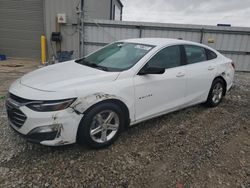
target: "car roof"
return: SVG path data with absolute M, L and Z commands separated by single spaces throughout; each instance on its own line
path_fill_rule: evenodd
M 134 39 L 130 39 L 122 40 L 121 42 L 138 43 L 143 44 L 152 45 L 160 47 L 173 44 L 191 44 L 195 45 L 204 46 L 204 45 L 197 43 L 189 41 L 187 41 L 179 39 L 163 38 L 132 38 Z

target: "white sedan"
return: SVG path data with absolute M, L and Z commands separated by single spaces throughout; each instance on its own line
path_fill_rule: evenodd
M 211 107 L 217 106 L 228 91 L 232 87 L 234 76 L 234 65 L 232 61 L 210 47 L 196 43 L 182 40 L 159 38 L 142 38 L 140 39 L 131 39 L 115 42 L 83 58 L 41 68 L 25 75 L 11 85 L 6 101 L 7 112 L 10 126 L 30 141 L 50 146 L 64 145 L 77 142 L 96 148 L 108 146 L 116 140 L 121 132 L 127 127 L 152 118 L 196 104 L 203 103 Z

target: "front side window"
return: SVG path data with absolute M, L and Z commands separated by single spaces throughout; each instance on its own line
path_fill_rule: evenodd
M 206 61 L 207 60 L 206 53 L 205 49 L 202 47 L 190 45 L 184 45 L 184 46 L 186 53 L 187 59 L 187 63 L 190 64 Z
M 181 65 L 181 53 L 180 46 L 176 45 L 177 46 L 173 46 L 167 47 L 159 52 L 151 59 L 149 61 L 147 64 L 149 67 L 158 67 L 167 69 L 170 68 L 177 67 Z
M 119 43 L 114 43 L 105 47 L 90 55 L 85 58 L 76 61 L 76 63 L 82 64 L 88 66 L 95 68 L 101 69 L 105 71 L 123 71 L 128 69 L 135 65 L 139 60 L 147 54 L 150 50 L 154 48 L 154 46 L 150 45 L 132 43 L 118 42 Z

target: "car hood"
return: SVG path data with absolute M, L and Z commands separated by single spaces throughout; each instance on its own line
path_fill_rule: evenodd
M 38 69 L 23 76 L 20 81 L 22 85 L 36 89 L 46 91 L 58 91 L 70 89 L 89 84 L 100 82 L 114 81 L 118 77 L 119 73 L 117 72 L 107 72 L 79 64 L 73 61 L 68 62 L 60 63 L 42 68 Z

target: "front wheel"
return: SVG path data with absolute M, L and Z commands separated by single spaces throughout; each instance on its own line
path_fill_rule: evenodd
M 118 105 L 111 103 L 102 103 L 95 106 L 87 112 L 84 116 L 84 117 L 79 126 L 78 133 L 77 137 L 80 144 L 84 144 L 84 143 L 93 148 L 100 148 L 105 147 L 113 143 L 118 137 L 125 123 L 125 119 L 123 115 L 124 114 L 122 110 Z
M 218 78 L 214 80 L 211 87 L 207 100 L 205 104 L 210 107 L 214 107 L 218 105 L 219 105 L 220 101 L 221 102 L 226 89 L 225 85 L 222 79 Z

